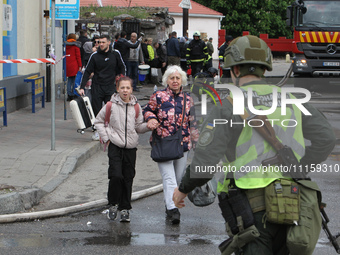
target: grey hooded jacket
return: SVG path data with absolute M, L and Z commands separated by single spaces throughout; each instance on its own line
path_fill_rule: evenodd
M 110 119 L 109 123 L 107 127 L 104 126 L 106 111 L 106 105 L 101 109 L 96 118 L 94 123 L 97 130 L 103 142 L 107 142 L 109 140 L 118 147 L 131 149 L 132 148 L 136 148 L 138 144 L 138 133 L 144 133 L 148 131 L 147 124 L 144 120 L 141 108 L 139 104 L 139 113 L 136 119 L 136 113 L 134 105 L 138 102 L 134 95 L 131 95 L 130 102 L 127 103 L 122 100 L 118 93 L 112 94 L 111 101 L 112 103 Z

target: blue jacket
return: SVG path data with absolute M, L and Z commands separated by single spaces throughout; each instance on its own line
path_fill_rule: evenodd
M 171 37 L 167 42 L 167 55 L 170 56 L 175 56 L 180 57 L 180 51 L 179 42 L 177 38 L 173 37 Z

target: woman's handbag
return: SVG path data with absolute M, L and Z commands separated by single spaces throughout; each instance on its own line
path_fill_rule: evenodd
M 151 158 L 156 162 L 163 162 L 171 160 L 179 159 L 179 158 L 183 157 L 183 146 L 182 127 L 183 121 L 185 117 L 186 99 L 186 94 L 184 93 L 183 101 L 182 120 L 181 125 L 174 135 L 163 138 L 157 134 L 155 130 L 152 134 L 152 140 L 151 147 L 152 145 L 151 154 Z M 176 124 L 176 118 L 175 121 Z
M 182 127 L 180 127 L 174 135 L 162 138 L 155 133 L 157 132 L 152 132 L 152 143 L 151 158 L 156 162 L 161 162 L 178 159 L 182 157 L 183 157 Z

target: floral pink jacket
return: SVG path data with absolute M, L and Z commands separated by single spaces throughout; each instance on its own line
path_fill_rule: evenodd
M 143 113 L 145 120 L 147 121 L 152 118 L 154 118 L 158 120 L 160 124 L 156 131 L 159 136 L 164 137 L 170 136 L 176 133 L 181 124 L 182 119 L 183 101 L 184 92 L 182 90 L 176 95 L 168 86 L 167 88 L 153 93 L 146 107 L 144 108 Z M 197 123 L 195 115 L 194 103 L 192 98 L 191 98 L 190 94 L 186 93 L 186 104 L 185 115 L 183 123 L 182 128 L 183 141 L 184 151 L 189 151 L 198 140 L 199 134 L 197 127 Z M 151 135 L 150 142 L 152 138 Z

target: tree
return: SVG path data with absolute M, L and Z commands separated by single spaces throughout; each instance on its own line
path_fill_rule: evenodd
M 225 16 L 221 23 L 221 27 L 227 31 L 227 33 L 235 37 L 242 35 L 242 31 L 248 31 L 253 35 L 258 35 L 262 33 L 267 34 L 272 38 L 276 38 L 280 36 L 292 37 L 292 33 L 285 23 L 286 17 L 286 8 L 293 0 L 195 0 L 199 3 L 224 14 Z

